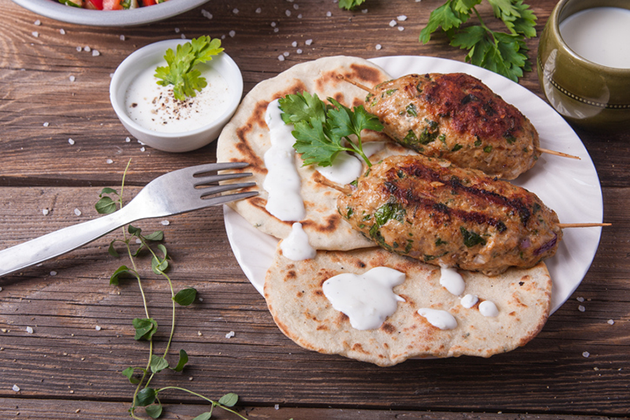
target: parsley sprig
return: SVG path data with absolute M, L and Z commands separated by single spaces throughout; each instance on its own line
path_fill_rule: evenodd
M 519 78 L 523 76 L 523 71 L 531 71 L 531 63 L 527 54 L 528 49 L 524 40 L 536 36 L 535 24 L 537 19 L 531 8 L 521 0 L 487 0 L 494 12 L 495 17 L 501 20 L 509 32 L 492 31 L 485 24 L 476 8 L 483 0 L 447 0 L 444 4 L 431 12 L 429 20 L 426 26 L 420 33 L 419 40 L 424 44 L 428 43 L 433 33 L 441 27 L 450 39 L 450 45 L 468 50 L 466 61 L 503 75 L 517 82 Z M 480 24 L 462 27 L 469 19 L 473 13 L 477 18 Z
M 349 10 L 351 10 L 357 7 L 365 2 L 365 0 L 339 0 L 339 8 Z
M 179 352 L 179 359 L 175 365 L 171 365 L 167 359 L 174 335 L 176 305 L 189 306 L 196 300 L 197 290 L 191 287 L 185 288 L 175 293 L 171 279 L 168 274 L 170 257 L 165 246 L 161 242 L 153 248 L 154 243 L 163 241 L 164 235 L 162 231 L 157 231 L 150 234 L 144 234 L 141 229 L 129 224 L 123 231 L 123 237 L 110 242 L 108 253 L 114 257 L 120 257 L 115 246 L 123 244 L 131 266 L 122 265 L 110 276 L 110 284 L 117 285 L 126 275 L 135 278 L 139 287 L 143 302 L 145 317 L 133 319 L 132 324 L 135 330 L 135 340 L 149 342 L 149 355 L 144 366 L 132 366 L 121 371 L 131 384 L 136 385 L 129 413 L 133 419 L 142 420 L 135 412 L 140 407 L 144 407 L 146 414 L 155 420 L 163 414 L 163 407 L 159 398 L 160 393 L 169 390 L 177 390 L 197 396 L 210 404 L 210 409 L 192 420 L 210 420 L 214 408 L 218 407 L 234 414 L 242 419 L 248 420 L 231 408 L 238 402 L 238 396 L 233 393 L 228 393 L 216 401 L 182 387 L 172 386 L 153 388 L 150 384 L 155 375 L 167 369 L 182 373 L 189 359 L 188 354 L 182 348 Z M 150 316 L 140 273 L 136 260 L 141 254 L 149 252 L 151 259 L 151 268 L 153 273 L 166 279 L 170 288 L 172 309 L 170 332 L 166 347 L 162 355 L 155 354 L 153 337 L 158 329 L 158 322 Z M 125 170 L 120 191 L 110 188 L 103 189 L 95 206 L 99 214 L 110 214 L 123 206 L 123 196 L 125 176 L 129 167 L 130 161 Z
M 182 44 L 178 45 L 175 52 L 169 48 L 165 53 L 164 57 L 168 65 L 156 68 L 155 77 L 159 79 L 157 83 L 163 86 L 173 85 L 173 92 L 176 99 L 183 101 L 188 97 L 196 97 L 196 91 L 200 91 L 207 86 L 206 79 L 201 76 L 201 72 L 195 67 L 197 64 L 204 63 L 211 60 L 216 55 L 222 52 L 221 43 L 221 39 L 212 39 L 208 36 L 202 36 Z
M 369 113 L 361 106 L 351 109 L 341 104 L 333 98 L 328 98 L 329 104 L 324 103 L 316 94 L 312 95 L 307 92 L 301 94 L 291 94 L 284 97 L 279 100 L 280 107 L 283 112 L 282 118 L 285 123 L 295 125 L 292 133 L 296 140 L 294 147 L 296 151 L 300 153 L 306 166 L 314 164 L 322 166 L 331 166 L 338 153 L 344 151 L 359 154 L 370 168 L 371 163 L 363 151 L 361 133 L 363 129 L 381 131 L 383 127 L 376 116 Z M 351 141 L 351 136 L 355 136 L 356 141 Z

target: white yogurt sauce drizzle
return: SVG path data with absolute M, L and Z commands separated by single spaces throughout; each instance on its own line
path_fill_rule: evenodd
M 316 169 L 319 173 L 329 180 L 337 184 L 344 185 L 349 184 L 360 176 L 362 172 L 363 164 L 357 157 L 345 152 L 340 152 L 335 158 L 332 165 L 327 167 L 317 166 Z
M 433 326 L 442 330 L 449 330 L 453 329 L 457 327 L 457 321 L 453 315 L 448 312 L 443 310 L 439 310 L 428 308 L 420 308 L 417 312 L 427 320 Z
M 268 193 L 266 209 L 272 215 L 283 221 L 298 221 L 304 219 L 305 215 L 304 203 L 300 194 L 301 180 L 295 165 L 295 151 L 293 147 L 295 140 L 291 133 L 293 126 L 285 124 L 281 117 L 281 111 L 279 107 L 278 100 L 274 100 L 268 105 L 265 116 L 265 120 L 270 130 L 271 147 L 264 155 L 264 161 L 268 172 L 263 183 L 263 187 Z
M 465 282 L 463 278 L 458 272 L 455 268 L 450 268 L 445 266 L 441 266 L 440 281 L 440 285 L 447 289 L 450 293 L 456 296 L 461 296 L 464 292 L 466 286 Z
M 360 330 L 367 330 L 379 328 L 388 316 L 392 315 L 397 310 L 397 302 L 404 302 L 403 298 L 395 294 L 392 289 L 405 281 L 405 273 L 386 267 L 376 267 L 361 275 L 346 273 L 335 276 L 325 281 L 322 287 L 325 295 L 335 309 L 347 315 L 353 328 Z
M 495 317 L 499 315 L 499 311 L 495 303 L 491 301 L 485 300 L 479 304 L 479 310 L 481 314 L 487 317 Z
M 478 301 L 478 297 L 476 295 L 470 294 L 466 294 L 468 295 L 463 296 L 460 301 L 461 304 L 464 308 L 469 309 L 475 306 L 475 305 Z
M 280 246 L 284 256 L 289 259 L 294 261 L 298 261 L 315 258 L 316 254 L 316 251 L 309 243 L 307 234 L 303 231 L 301 223 L 296 222 L 292 226 L 292 233 L 280 243 Z

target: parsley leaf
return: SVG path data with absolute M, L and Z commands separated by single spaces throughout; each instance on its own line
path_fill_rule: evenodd
M 202 63 L 212 60 L 212 57 L 223 51 L 220 39 L 212 39 L 208 36 L 203 36 L 185 43 L 178 45 L 175 52 L 169 48 L 165 53 L 164 58 L 168 65 L 156 68 L 155 77 L 159 79 L 157 83 L 162 86 L 173 85 L 173 90 L 175 98 L 182 101 L 187 97 L 193 97 L 197 95 L 195 91 L 199 91 L 207 86 L 206 79 L 201 76 L 201 72 L 195 68 L 196 65 Z
M 475 7 L 480 4 L 482 0 L 447 0 L 443 5 L 432 11 L 427 24 L 420 33 L 419 41 L 423 43 L 429 42 L 431 36 L 440 26 L 450 39 L 450 45 L 467 50 L 466 61 L 505 76 L 516 82 L 523 76 L 523 71 L 531 71 L 531 63 L 527 55 L 528 49 L 525 42 L 525 38 L 531 38 L 536 36 L 535 24 L 537 18 L 529 7 L 520 0 L 487 0 L 493 10 L 495 17 L 504 23 L 508 32 L 493 31 L 486 26 Z M 466 22 L 473 13 L 477 16 L 479 24 L 461 28 L 462 24 Z
M 343 9 L 350 10 L 364 3 L 366 1 L 364 0 L 339 0 L 339 8 Z
M 381 131 L 383 127 L 376 116 L 370 114 L 361 106 L 351 109 L 341 104 L 332 98 L 328 98 L 329 105 L 320 100 L 317 95 L 311 95 L 306 93 L 288 95 L 279 100 L 283 121 L 295 124 L 292 133 L 296 140 L 294 147 L 297 152 L 301 154 L 305 166 L 316 164 L 322 166 L 331 166 L 338 153 L 344 151 L 356 153 L 366 161 L 367 165 L 371 167 L 371 163 L 362 150 L 361 133 L 363 129 Z M 350 136 L 356 136 L 356 143 L 351 140 Z

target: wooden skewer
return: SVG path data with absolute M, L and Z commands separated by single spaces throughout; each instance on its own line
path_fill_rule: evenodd
M 612 224 L 610 223 L 559 223 L 558 225 L 561 229 L 568 228 L 590 227 L 597 227 L 612 226 Z
M 548 149 L 537 147 L 536 149 L 542 153 L 544 153 L 558 156 L 563 157 L 579 160 L 581 160 L 580 156 L 576 156 Z M 360 88 L 361 89 L 366 91 L 372 94 L 377 94 L 374 90 L 366 86 L 352 80 L 346 78 L 342 75 L 336 76 L 341 80 L 343 80 Z

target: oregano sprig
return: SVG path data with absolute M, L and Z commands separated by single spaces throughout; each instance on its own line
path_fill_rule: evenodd
M 172 386 L 153 388 L 150 384 L 155 375 L 167 369 L 177 372 L 182 372 L 188 362 L 189 358 L 185 350 L 180 349 L 177 364 L 171 365 L 167 359 L 173 339 L 175 327 L 175 310 L 177 305 L 188 306 L 196 301 L 197 291 L 192 287 L 188 287 L 175 293 L 171 279 L 168 274 L 170 256 L 165 245 L 160 242 L 165 238 L 162 230 L 145 235 L 141 229 L 130 224 L 122 230 L 122 238 L 111 241 L 108 250 L 109 254 L 116 258 L 121 257 L 115 245 L 123 245 L 131 266 L 123 265 L 119 266 L 110 277 L 110 284 L 118 285 L 123 277 L 130 276 L 136 278 L 142 297 L 145 317 L 133 319 L 132 324 L 135 331 L 134 340 L 149 342 L 149 356 L 144 366 L 132 366 L 122 370 L 122 375 L 126 377 L 132 385 L 136 385 L 129 413 L 132 418 L 141 420 L 136 413 L 137 407 L 143 407 L 148 416 L 155 419 L 159 418 L 163 412 L 163 406 L 159 398 L 160 393 L 169 390 L 177 390 L 194 395 L 210 403 L 210 409 L 196 417 L 194 420 L 206 420 L 211 418 L 214 408 L 218 407 L 234 414 L 242 419 L 248 420 L 233 409 L 238 401 L 237 394 L 229 393 L 215 401 L 185 388 Z M 158 330 L 158 322 L 150 316 L 146 298 L 142 284 L 142 279 L 135 259 L 142 253 L 149 253 L 151 257 L 151 268 L 153 273 L 167 280 L 171 292 L 172 310 L 170 333 L 166 347 L 162 355 L 155 354 L 153 337 Z M 124 171 L 120 193 L 113 188 L 103 188 L 95 207 L 99 214 L 111 214 L 123 206 L 123 193 L 126 176 L 131 160 Z

